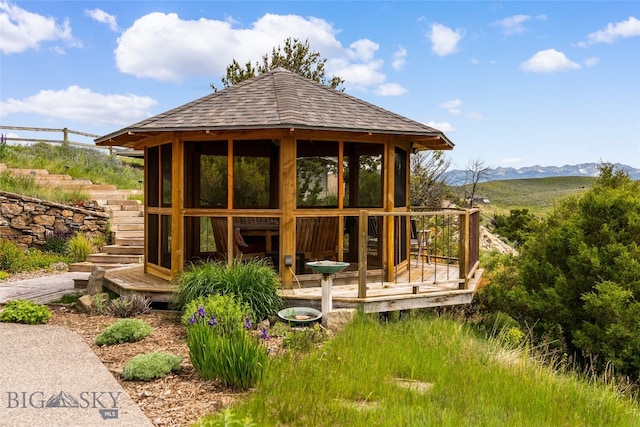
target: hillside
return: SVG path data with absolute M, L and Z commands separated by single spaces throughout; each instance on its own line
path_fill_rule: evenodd
M 556 200 L 579 194 L 590 188 L 596 178 L 589 177 L 554 177 L 548 178 L 488 181 L 479 184 L 475 195 L 490 201 L 480 206 L 484 213 L 490 214 L 497 213 L 507 213 L 512 209 L 519 209 L 526 208 L 538 215 L 543 215 L 549 212 Z

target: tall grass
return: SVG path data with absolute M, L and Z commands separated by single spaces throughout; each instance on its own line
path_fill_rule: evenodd
M 24 145 L 6 146 L 2 153 L 1 162 L 12 168 L 46 169 L 51 173 L 67 174 L 74 178 L 88 179 L 97 184 L 112 184 L 119 188 L 130 189 L 138 189 L 143 178 L 142 160 L 129 160 L 125 163 L 122 159 L 102 153 L 97 150 L 74 147 L 66 145 L 53 145 L 42 143 L 38 143 L 28 146 Z
M 255 393 L 231 409 L 239 418 L 250 417 L 261 425 L 316 426 L 348 425 L 353 426 L 462 426 L 637 426 L 640 414 L 638 404 L 620 396 L 605 387 L 584 382 L 571 375 L 560 375 L 540 364 L 533 363 L 518 350 L 505 350 L 494 341 L 481 340 L 464 324 L 449 319 L 417 316 L 383 325 L 362 315 L 324 347 L 303 357 L 286 357 L 273 359 Z
M 183 272 L 176 280 L 175 305 L 179 308 L 200 297 L 208 295 L 225 295 L 232 294 L 239 300 L 249 305 L 255 320 L 260 321 L 270 316 L 274 316 L 283 306 L 283 301 L 278 292 L 280 287 L 279 278 L 273 269 L 264 260 L 254 259 L 247 261 L 235 259 L 230 266 L 225 262 L 217 262 L 198 264 Z
M 63 204 L 70 205 L 79 200 L 85 200 L 88 198 L 86 194 L 79 190 L 64 190 L 57 187 L 45 187 L 38 185 L 33 177 L 18 176 L 14 176 L 8 172 L 0 173 L 0 187 L 3 191 L 20 194 L 26 196 Z

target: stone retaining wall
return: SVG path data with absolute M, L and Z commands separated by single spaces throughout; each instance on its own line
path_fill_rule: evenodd
M 84 233 L 90 238 L 97 235 L 106 235 L 109 225 L 109 216 L 101 206 L 92 206 L 74 207 L 41 200 L 12 193 L 0 191 L 0 239 L 7 239 L 14 242 L 24 249 L 31 247 L 40 248 L 45 242 L 48 235 L 55 232 L 65 232 L 69 233 L 80 232 Z

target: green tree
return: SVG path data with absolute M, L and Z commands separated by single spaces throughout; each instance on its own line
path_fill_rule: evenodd
M 270 55 L 268 53 L 262 56 L 262 63 L 256 62 L 254 66 L 250 60 L 242 67 L 235 58 L 226 68 L 226 75 L 221 79 L 225 89 L 235 84 L 276 68 L 281 67 L 305 77 L 309 79 L 336 89 L 345 81 L 337 76 L 333 76 L 328 80 L 325 75 L 325 69 L 326 59 L 322 58 L 318 52 L 311 50 L 308 40 L 303 43 L 296 38 L 289 38 L 284 41 L 284 47 L 279 46 L 273 49 Z M 211 84 L 212 88 L 217 91 L 216 85 Z
M 507 239 L 518 247 L 526 241 L 530 235 L 536 231 L 540 224 L 540 220 L 532 213 L 527 209 L 514 209 L 510 211 L 509 215 L 495 214 L 492 223 L 495 233 Z
M 411 170 L 410 177 L 411 206 L 440 207 L 444 198 L 448 196 L 448 186 L 446 180 L 446 173 L 450 165 L 450 159 L 447 158 L 444 151 L 420 151 L 411 155 L 410 166 Z
M 612 166 L 603 165 L 600 176 L 592 188 L 580 197 L 568 199 L 556 207 L 550 216 L 523 246 L 516 264 L 517 273 L 511 282 L 492 283 L 487 291 L 494 307 L 508 311 L 514 318 L 536 325 L 535 330 L 541 336 L 554 337 L 567 344 L 570 352 L 597 362 L 602 370 L 609 362 L 622 374 L 640 378 L 640 339 L 637 332 L 640 324 L 640 182 L 631 180 L 626 173 L 614 170 Z

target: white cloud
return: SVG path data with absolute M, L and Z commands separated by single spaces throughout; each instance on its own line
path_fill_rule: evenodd
M 455 132 L 455 129 L 450 123 L 446 122 L 438 122 L 430 121 L 426 123 L 424 123 L 428 126 L 438 130 L 445 133 L 450 133 Z
M 456 100 L 451 100 L 443 103 L 439 106 L 444 109 L 448 110 L 450 114 L 461 114 L 461 110 L 458 108 L 462 105 L 462 101 L 458 99 L 454 99 Z
M 0 1 L 0 51 L 6 54 L 23 52 L 28 49 L 38 49 L 41 43 L 49 41 L 63 41 L 66 46 L 75 47 L 80 47 L 83 45 L 72 36 L 72 31 L 68 19 L 61 24 L 58 23 L 55 18 L 47 17 L 34 13 L 28 11 L 6 1 Z M 61 51 L 60 46 L 56 50 Z
M 484 119 L 484 117 L 482 114 L 475 112 L 468 112 L 470 113 L 466 113 L 466 116 L 471 119 L 473 120 L 480 121 Z
M 597 65 L 599 62 L 599 58 L 595 57 L 591 57 L 584 61 L 585 66 L 590 67 Z
M 149 97 L 130 94 L 119 95 L 115 94 L 101 94 L 93 92 L 89 89 L 79 87 L 74 85 L 60 91 L 48 90 L 43 90 L 32 96 L 20 100 L 11 98 L 6 101 L 0 102 L 0 111 L 2 116 L 17 113 L 34 113 L 53 118 L 63 119 L 71 121 L 80 121 L 100 125 L 125 125 L 137 120 L 141 120 L 151 115 L 147 110 L 158 102 Z
M 116 16 L 110 14 L 100 9 L 93 9 L 91 10 L 85 10 L 85 14 L 96 21 L 102 23 L 107 24 L 111 30 L 111 31 L 115 32 L 119 32 L 119 28 L 117 24 Z
M 176 13 L 167 14 L 155 12 L 144 16 L 135 21 L 132 26 L 124 31 L 119 39 L 115 54 L 117 65 L 122 72 L 141 77 L 147 77 L 162 81 L 180 82 L 188 77 L 197 76 L 215 77 L 224 75 L 226 67 L 234 58 L 242 65 L 250 60 L 255 61 L 290 37 L 308 41 L 312 49 L 328 59 L 326 69 L 328 75 L 337 74 L 336 69 L 330 67 L 329 60 L 336 59 L 351 62 L 369 57 L 378 48 L 374 42 L 362 40 L 354 42 L 352 49 L 344 48 L 335 36 L 339 32 L 326 21 L 316 18 L 306 18 L 295 15 L 282 15 L 266 14 L 246 28 L 236 28 L 234 19 L 228 17 L 223 21 L 202 18 L 198 20 L 183 20 Z M 376 61 L 372 60 L 372 69 L 377 67 Z
M 375 90 L 375 94 L 381 96 L 398 96 L 407 93 L 406 89 L 400 85 L 395 83 L 385 83 L 378 86 Z
M 541 20 L 547 20 L 547 15 L 538 15 L 534 17 L 527 15 L 520 14 L 502 19 L 493 23 L 494 26 L 498 26 L 502 28 L 502 33 L 506 35 L 510 35 L 521 34 L 527 30 L 523 24 L 528 21 L 532 19 Z
M 520 34 L 525 32 L 525 28 L 523 25 L 523 23 L 530 20 L 532 16 L 526 15 L 519 14 L 521 15 L 515 15 L 495 22 L 492 24 L 502 28 L 503 34 L 511 35 L 516 34 Z
M 610 44 L 619 38 L 625 38 L 637 36 L 640 36 L 640 20 L 632 16 L 626 20 L 615 24 L 609 23 L 605 28 L 590 34 L 587 36 L 590 44 L 603 43 Z
M 546 50 L 540 51 L 530 58 L 522 63 L 520 67 L 524 72 L 546 73 L 550 73 L 570 70 L 575 69 L 581 69 L 580 65 L 568 59 L 565 54 L 554 49 L 548 49 Z
M 439 56 L 445 56 L 456 53 L 458 50 L 458 44 L 464 36 L 464 30 L 460 29 L 454 30 L 441 24 L 435 24 L 431 25 L 431 30 L 427 37 L 428 37 L 432 44 L 432 51 Z
M 407 52 L 407 51 L 404 47 L 400 46 L 399 46 L 395 53 L 394 51 L 392 65 L 394 69 L 399 71 L 403 69 L 406 62 Z
M 480 63 L 480 61 L 479 60 L 475 58 L 471 58 L 471 60 L 470 60 L 472 64 L 476 65 Z
M 374 57 L 379 48 L 378 44 L 368 39 L 360 39 L 350 45 L 350 51 L 353 58 L 359 61 L 365 61 L 365 62 L 373 60 Z
M 378 60 L 365 63 L 352 63 L 344 59 L 329 59 L 326 65 L 327 70 L 331 70 L 331 74 L 338 75 L 345 80 L 345 86 L 351 89 L 366 91 L 368 87 L 378 86 L 384 83 L 386 78 L 384 74 L 379 71 L 383 64 L 383 60 Z

